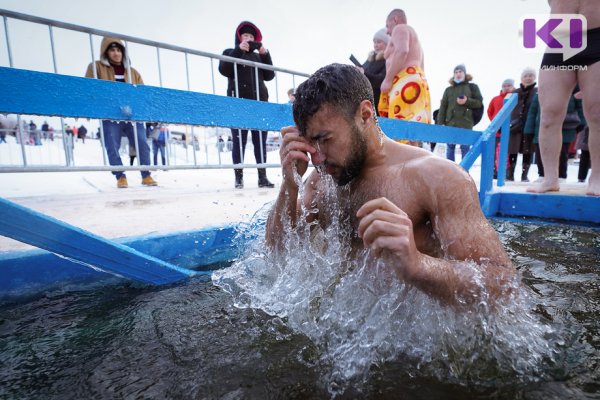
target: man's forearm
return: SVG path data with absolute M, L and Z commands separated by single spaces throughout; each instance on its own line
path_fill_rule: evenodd
M 489 304 L 509 293 L 512 287 L 512 281 L 517 273 L 511 265 L 477 264 L 473 261 L 445 260 L 421 254 L 421 261 L 418 271 L 409 276 L 405 276 L 404 279 L 429 295 L 438 299 L 447 304 L 457 306 L 474 304 L 484 300 Z
M 297 211 L 298 188 L 287 189 L 283 186 L 282 186 L 275 204 L 269 215 L 266 226 L 266 242 L 269 247 L 276 248 L 280 246 L 284 230 L 286 225 L 286 221 L 289 221 L 290 226 L 294 227 L 296 225 Z

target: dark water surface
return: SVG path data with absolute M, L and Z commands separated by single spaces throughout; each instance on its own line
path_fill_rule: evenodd
M 65 292 L 53 292 L 18 302 L 0 305 L 0 398 L 17 399 L 152 398 L 237 399 L 321 399 L 332 397 L 323 378 L 328 367 L 319 362 L 319 349 L 309 338 L 288 328 L 284 320 L 250 308 L 240 309 L 233 306 L 232 298 L 206 278 L 197 278 L 176 286 L 153 288 L 121 285 Z M 411 372 L 410 360 L 401 359 L 373 366 L 367 380 L 353 383 L 337 398 L 400 399 L 561 399 L 600 398 L 600 233 L 590 229 L 505 222 L 493 222 L 527 286 L 539 298 L 534 311 L 541 321 L 558 327 L 563 340 L 554 360 L 539 377 L 527 381 L 505 377 L 478 382 L 453 381 Z

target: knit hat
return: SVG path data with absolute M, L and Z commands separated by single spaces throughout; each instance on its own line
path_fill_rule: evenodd
M 456 72 L 457 70 L 461 70 L 462 71 L 466 74 L 466 68 L 464 64 L 460 64 L 456 66 L 453 71 Z
M 257 36 L 256 31 L 253 26 L 249 25 L 245 25 L 240 28 L 239 33 L 240 36 L 245 33 L 251 34 L 256 38 Z
M 387 44 L 388 43 L 390 38 L 387 34 L 387 32 L 386 28 L 383 28 L 379 30 L 374 34 L 373 40 L 380 40 L 386 43 Z
M 521 74 L 521 78 L 528 74 L 532 74 L 535 78 L 537 76 L 537 72 L 534 68 L 530 67 L 526 67 L 522 72 Z
M 514 86 L 514 79 L 513 79 L 507 78 L 509 79 L 505 79 L 502 83 L 502 85 L 509 85 Z
M 112 48 L 119 48 L 121 51 L 122 52 L 124 51 L 124 47 L 119 43 L 115 42 L 113 42 L 109 44 L 106 49 L 107 51 Z

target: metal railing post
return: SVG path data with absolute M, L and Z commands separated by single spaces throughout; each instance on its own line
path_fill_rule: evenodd
M 189 53 L 185 52 L 185 58 L 186 76 L 186 80 L 187 90 L 191 92 L 191 86 L 190 82 L 189 69 L 188 54 Z M 196 151 L 193 145 L 194 132 L 194 128 L 192 125 L 191 129 L 192 139 L 192 152 L 194 161 L 194 165 L 197 165 Z M 187 134 L 186 136 L 186 140 L 184 143 L 184 147 L 186 150 L 186 158 L 188 153 L 187 150 Z M 213 92 L 214 90 L 214 79 L 213 81 Z
M 23 166 L 26 167 L 27 165 L 27 160 L 25 148 L 25 144 L 23 138 L 23 132 L 22 127 L 21 116 L 19 113 L 17 116 L 17 126 L 18 128 L 16 132 L 19 136 L 18 142 L 20 143 L 22 158 Z M 9 66 L 14 69 L 14 65 L 11 48 L 9 36 L 8 21 L 6 16 L 4 16 L 3 21 L 4 19 L 5 37 L 6 43 L 9 62 Z
M 211 56 L 210 60 L 211 66 L 211 70 L 212 88 L 213 94 L 216 94 L 215 78 L 214 69 L 214 65 L 213 60 L 214 60 Z
M 159 83 L 160 87 L 163 87 L 162 75 L 161 68 L 160 52 L 160 48 L 158 47 L 156 47 L 157 57 L 158 69 L 159 79 Z
M 61 137 L 63 144 L 63 148 L 65 156 L 65 162 L 66 166 L 74 165 L 74 162 L 72 148 L 73 147 L 69 148 L 69 144 L 66 141 L 67 137 L 64 128 L 65 124 L 64 123 L 64 118 L 60 116 L 61 129 L 63 133 Z M 54 43 L 53 28 L 52 26 L 48 26 L 51 46 L 51 52 L 52 56 L 53 66 L 54 73 L 58 73 L 57 68 L 55 49 Z
M 234 75 L 235 93 L 235 97 L 239 98 L 239 91 L 238 78 L 237 67 L 237 63 L 234 63 Z M 226 94 L 229 95 L 229 93 Z
M 4 21 L 5 37 L 9 62 L 9 66 L 12 68 L 14 67 L 12 53 L 10 44 L 9 35 L 8 24 L 8 20 L 6 16 L 4 16 L 3 19 Z
M 104 137 L 103 121 L 99 120 L 99 128 L 100 138 L 99 138 L 102 150 L 103 164 L 104 166 L 108 165 L 107 155 L 105 142 Z M 90 32 L 89 37 L 91 57 L 91 62 L 93 73 L 94 79 L 98 79 L 98 75 L 97 71 L 95 58 L 94 54 L 93 37 Z

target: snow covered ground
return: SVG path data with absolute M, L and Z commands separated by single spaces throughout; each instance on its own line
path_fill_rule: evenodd
M 163 232 L 183 231 L 249 220 L 256 211 L 276 198 L 281 181 L 281 170 L 277 168 L 267 169 L 268 178 L 277 186 L 273 189 L 258 188 L 256 168 L 245 169 L 244 176 L 245 186 L 244 190 L 234 189 L 234 178 L 232 169 L 159 170 L 152 173 L 160 185 L 156 187 L 143 187 L 139 171 L 127 171 L 129 189 L 118 189 L 113 175 L 109 171 L 95 172 L 64 172 L 0 173 L 0 196 L 107 238 L 123 237 Z M 42 141 L 42 146 L 25 145 L 26 157 L 29 165 L 55 164 L 64 165 L 65 160 L 62 140 Z M 73 153 L 76 166 L 103 165 L 102 152 L 99 140 L 87 138 L 85 144 L 80 140 L 75 143 Z M 205 141 L 201 140 L 196 155 L 197 164 L 225 164 L 231 164 L 231 152 L 218 153 L 214 137 Z M 0 143 L 0 166 L 21 165 L 22 150 L 13 137 L 7 137 L 8 144 Z M 189 144 L 186 149 L 179 143 L 170 146 L 170 165 L 189 165 L 194 163 L 193 147 Z M 577 165 L 569 165 L 567 185 L 563 185 L 563 191 L 584 191 L 585 184 L 577 183 Z M 0 236 L 0 251 L 29 248 L 29 246 Z M 516 182 L 509 185 L 503 190 L 524 191 L 529 184 Z M 478 160 L 469 172 L 477 184 L 480 177 L 480 164 Z M 278 151 L 268 151 L 267 163 L 280 163 Z M 252 146 L 250 142 L 246 150 L 246 161 L 250 163 L 254 161 Z M 537 169 L 533 164 L 528 175 L 532 181 L 537 177 Z M 443 148 L 437 147 L 436 154 L 443 154 Z M 123 154 L 123 161 L 128 164 L 128 154 Z

